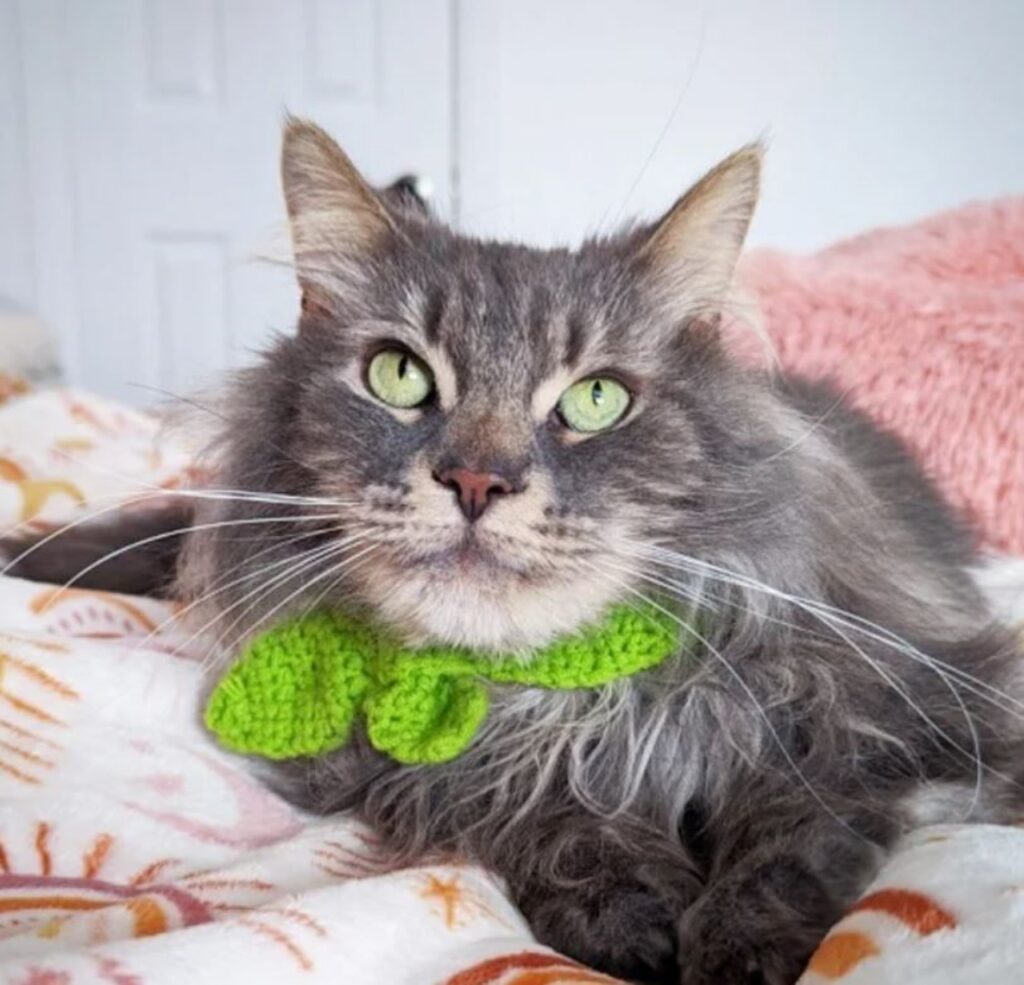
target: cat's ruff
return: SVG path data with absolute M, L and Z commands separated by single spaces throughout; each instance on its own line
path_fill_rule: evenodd
M 257 638 L 213 692 L 205 712 L 205 723 L 227 748 L 276 760 L 321 754 L 346 744 L 358 717 L 363 716 L 369 742 L 378 750 L 405 764 L 439 763 L 454 759 L 468 746 L 487 713 L 490 698 L 484 681 L 554 689 L 592 688 L 655 667 L 697 638 L 697 630 L 680 634 L 680 621 L 658 608 L 619 606 L 611 610 L 602 622 L 526 656 L 481 656 L 457 647 L 405 648 L 385 633 L 350 616 L 324 611 L 282 624 Z

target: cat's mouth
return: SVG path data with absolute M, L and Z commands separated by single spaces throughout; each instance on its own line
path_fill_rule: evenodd
M 359 568 L 359 595 L 380 620 L 412 644 L 439 643 L 503 652 L 542 645 L 596 618 L 619 594 L 616 582 L 605 577 L 589 559 L 593 548 L 584 542 L 556 541 L 542 530 L 494 524 L 423 523 L 389 531 L 391 536 L 377 543 L 368 563 Z
M 415 561 L 437 573 L 446 573 L 460 577 L 498 574 L 513 575 L 521 578 L 530 576 L 532 566 L 511 554 L 507 548 L 507 544 L 496 542 L 494 536 L 483 536 L 472 527 L 468 527 L 449 544 L 430 548 L 416 554 Z

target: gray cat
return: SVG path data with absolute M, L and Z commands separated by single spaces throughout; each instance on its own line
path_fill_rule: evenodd
M 849 408 L 828 387 L 744 369 L 730 357 L 719 332 L 738 255 L 758 196 L 760 150 L 746 147 L 714 168 L 658 221 L 570 249 L 545 251 L 461 237 L 407 196 L 373 191 L 330 137 L 311 124 L 292 119 L 284 133 L 283 176 L 303 303 L 299 328 L 230 386 L 213 455 L 218 493 L 158 516 L 135 516 L 134 529 L 78 531 L 23 556 L 16 573 L 61 581 L 113 546 L 160 532 L 143 547 L 89 573 L 91 584 L 164 590 L 207 602 L 225 654 L 285 613 L 328 604 L 365 610 L 413 642 L 442 641 L 494 652 L 527 651 L 594 620 L 613 602 L 648 599 L 677 614 L 699 609 L 699 643 L 681 638 L 679 659 L 602 688 L 569 692 L 496 686 L 490 716 L 467 752 L 447 764 L 406 767 L 376 752 L 362 736 L 332 756 L 287 763 L 277 781 L 292 797 L 321 812 L 351 810 L 377 828 L 398 861 L 451 852 L 499 871 L 540 940 L 607 972 L 639 981 L 713 985 L 793 983 L 826 930 L 856 898 L 899 833 L 930 820 L 1007 820 L 1021 810 L 1016 653 L 969 577 L 971 540 L 897 440 Z

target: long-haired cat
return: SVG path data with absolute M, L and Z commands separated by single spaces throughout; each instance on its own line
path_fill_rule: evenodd
M 94 583 L 157 588 L 177 559 L 174 593 L 206 602 L 227 660 L 245 638 L 286 614 L 318 606 L 356 607 L 408 639 L 522 654 L 595 620 L 613 603 L 648 599 L 680 617 L 680 657 L 602 688 L 566 692 L 496 685 L 490 716 L 467 752 L 445 765 L 401 766 L 358 737 L 334 755 L 286 764 L 280 786 L 318 811 L 352 811 L 377 828 L 398 860 L 451 852 L 500 872 L 540 940 L 598 968 L 633 980 L 708 985 L 793 983 L 822 935 L 865 886 L 891 842 L 910 826 L 943 819 L 1007 819 L 1020 804 L 1015 652 L 968 575 L 970 539 L 896 438 L 879 430 L 825 387 L 744 368 L 731 357 L 719 331 L 738 257 L 758 195 L 760 150 L 746 147 L 713 168 L 657 222 L 586 242 L 577 250 L 541 250 L 463 237 L 406 198 L 374 191 L 327 134 L 295 119 L 284 132 L 283 179 L 303 304 L 298 328 L 227 388 L 212 458 L 217 495 L 182 499 L 188 516 L 157 516 L 143 555 L 94 569 Z M 28 577 L 67 578 L 117 539 L 126 544 L 144 535 L 138 529 L 54 538 L 14 567 Z M 185 550 L 176 560 L 175 523 Z

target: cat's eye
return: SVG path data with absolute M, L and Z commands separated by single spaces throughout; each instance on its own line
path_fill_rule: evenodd
M 609 377 L 588 377 L 570 386 L 562 395 L 558 403 L 558 413 L 567 426 L 576 432 L 591 433 L 606 430 L 615 424 L 624 416 L 630 405 L 631 399 L 630 393 L 624 385 Z
M 372 358 L 367 369 L 367 384 L 372 393 L 386 404 L 398 408 L 414 408 L 424 403 L 433 394 L 434 384 L 431 372 L 423 362 L 404 349 L 390 348 L 379 352 Z

